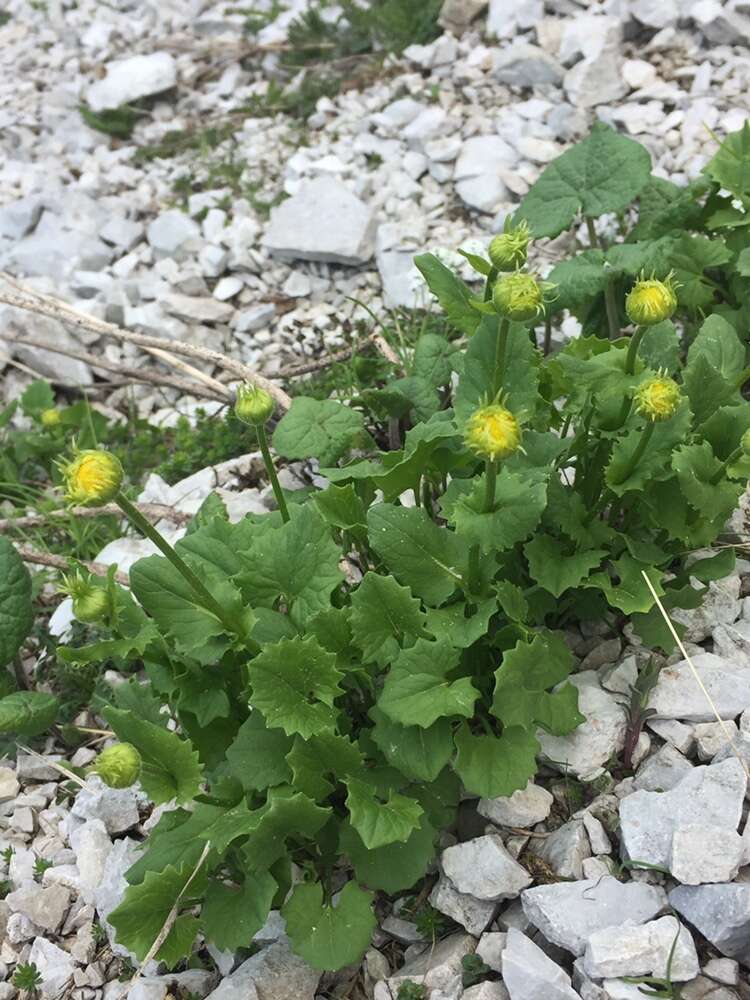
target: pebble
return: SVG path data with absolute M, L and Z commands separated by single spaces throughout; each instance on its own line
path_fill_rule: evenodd
M 583 967 L 587 975 L 594 979 L 615 978 L 622 976 L 654 976 L 658 978 L 666 978 L 667 964 L 671 958 L 670 976 L 673 981 L 680 982 L 691 980 L 698 974 L 700 967 L 694 943 L 689 931 L 673 917 L 665 916 L 640 925 L 622 924 L 616 927 L 596 931 L 589 936 L 584 956 Z
M 480 800 L 477 807 L 479 814 L 500 826 L 527 828 L 532 827 L 537 823 L 542 822 L 549 816 L 554 800 L 552 795 L 545 788 L 530 781 L 525 788 L 515 791 L 511 796 Z
M 657 718 L 676 719 L 685 722 L 711 722 L 715 720 L 714 712 L 687 661 L 682 660 L 677 663 L 663 668 L 649 699 L 648 707 Z M 739 670 L 730 662 L 712 653 L 705 652 L 691 658 L 694 666 L 721 717 L 726 719 L 735 718 L 750 704 L 750 670 Z
M 518 930 L 512 929 L 508 932 L 506 946 L 502 954 L 502 977 L 512 1000 L 580 1000 L 578 994 L 573 990 L 570 978 L 564 970 L 547 956 L 543 950 Z
M 106 75 L 103 79 L 92 84 L 86 92 L 87 103 L 93 111 L 101 111 L 118 108 L 124 105 L 161 92 L 174 86 L 176 82 L 177 69 L 174 57 L 166 52 L 154 52 L 147 55 L 139 55 L 109 63 L 106 68 Z

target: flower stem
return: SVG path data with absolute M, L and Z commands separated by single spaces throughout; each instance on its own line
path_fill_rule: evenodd
M 474 544 L 469 548 L 466 587 L 468 591 L 467 596 L 479 594 L 481 585 L 480 560 L 480 548 L 478 544 Z
M 618 339 L 620 332 L 614 282 L 614 278 L 610 277 L 605 286 L 605 302 L 609 333 L 609 339 L 614 340 Z
M 631 476 L 645 452 L 655 428 L 655 422 L 649 422 L 644 427 L 638 444 L 625 468 L 613 484 L 618 485 L 624 483 Z
M 717 485 L 726 474 L 728 467 L 738 460 L 743 454 L 743 449 L 738 447 L 723 461 L 720 467 L 710 479 L 710 485 Z
M 492 395 L 494 399 L 502 388 L 504 379 L 505 369 L 505 357 L 506 353 L 509 328 L 509 319 L 503 318 L 500 322 L 498 336 L 496 340 L 496 347 L 492 387 Z
M 647 328 L 640 325 L 632 336 L 629 343 L 626 357 L 625 368 L 625 374 L 632 375 L 635 371 L 635 365 L 639 347 Z
M 497 461 L 487 460 L 485 464 L 486 471 L 485 492 L 485 496 L 483 508 L 483 513 L 490 513 L 493 511 L 495 504 L 497 469 Z
M 194 572 L 184 561 L 175 550 L 143 515 L 122 493 L 118 493 L 115 501 L 128 519 L 141 533 L 153 543 L 187 582 L 202 605 L 219 620 L 228 632 L 235 634 L 246 641 L 247 637 L 244 628 L 240 625 L 227 613 Z
M 278 478 L 275 467 L 269 448 L 265 428 L 262 424 L 256 427 L 258 440 L 264 462 L 272 487 L 275 498 L 284 523 L 288 522 L 290 518 L 287 505 Z

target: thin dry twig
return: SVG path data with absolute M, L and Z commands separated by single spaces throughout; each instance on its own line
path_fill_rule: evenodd
M 16 743 L 17 747 L 27 754 L 42 762 L 46 765 L 51 767 L 81 787 L 86 788 L 86 783 L 79 776 L 58 762 L 51 759 L 20 743 Z
M 287 410 L 291 405 L 291 399 L 284 390 L 243 363 L 210 349 L 178 341 L 135 333 L 81 312 L 62 300 L 53 296 L 45 295 L 27 287 L 5 272 L 0 272 L 0 277 L 9 287 L 0 289 L 0 302 L 29 312 L 47 316 L 70 326 L 103 336 L 108 336 L 146 348 L 156 348 L 174 354 L 194 358 L 231 371 L 241 379 L 255 383 L 268 391 L 282 409 Z M 13 337 L 9 335 L 8 340 L 12 343 Z
M 103 506 L 95 507 L 74 507 L 12 518 L 0 519 L 0 532 L 12 529 L 27 529 L 59 520 L 63 521 L 70 517 L 123 516 L 119 507 L 112 503 Z M 193 515 L 183 511 L 179 511 L 169 505 L 154 503 L 135 503 L 136 508 L 150 520 L 155 521 L 165 519 L 179 525 L 188 523 L 193 519 Z
M 673 625 L 653 585 L 646 572 L 642 569 L 642 574 L 662 616 L 676 644 L 690 668 L 695 679 L 707 701 L 719 724 L 730 748 L 741 764 L 750 781 L 750 768 L 742 756 L 724 719 L 722 719 L 717 707 L 684 645 Z
M 70 560 L 64 557 L 40 551 L 25 545 L 16 545 L 16 549 L 23 560 L 28 563 L 45 566 L 57 569 L 66 570 L 70 569 Z M 105 577 L 110 569 L 106 564 L 77 560 L 82 566 L 94 575 Z M 114 577 L 115 581 L 124 586 L 129 586 L 129 579 L 127 575 L 118 571 Z

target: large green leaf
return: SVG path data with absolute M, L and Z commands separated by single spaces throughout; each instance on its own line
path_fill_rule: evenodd
M 266 804 L 254 812 L 254 825 L 249 833 L 242 853 L 251 871 L 262 871 L 269 868 L 286 853 L 286 839 L 313 839 L 330 817 L 332 809 L 319 806 L 312 799 L 290 787 L 281 786 L 270 790 Z
M 315 458 L 323 465 L 332 465 L 358 442 L 364 443 L 366 436 L 364 429 L 364 418 L 360 412 L 334 400 L 320 400 L 309 397 L 299 396 L 293 399 L 291 407 L 278 423 L 273 435 L 273 447 L 287 459 Z
M 423 509 L 397 507 L 390 504 L 377 504 L 370 508 L 368 515 L 368 534 L 371 545 L 397 579 L 428 604 L 438 605 L 444 602 L 461 582 L 468 555 L 468 549 L 455 535 L 434 523 Z
M 429 782 L 437 778 L 452 757 L 453 749 L 451 722 L 446 718 L 439 719 L 428 728 L 417 726 L 403 726 L 391 720 L 375 705 L 369 714 L 374 723 L 370 735 L 390 765 L 396 768 L 406 777 L 414 781 Z
M 490 598 L 477 605 L 468 605 L 463 600 L 439 609 L 429 609 L 427 613 L 427 629 L 438 642 L 447 644 L 458 649 L 468 648 L 487 634 L 490 618 L 499 609 L 496 599 Z
M 512 472 L 503 466 L 497 475 L 496 482 L 495 505 L 492 511 L 484 512 L 485 498 L 485 476 L 476 478 L 470 493 L 459 496 L 448 512 L 449 519 L 455 526 L 457 534 L 464 538 L 469 545 L 479 545 L 482 552 L 488 554 L 512 548 L 517 543 L 526 540 L 537 526 L 546 506 L 546 482 L 544 476 L 532 470 L 532 474 Z
M 574 311 L 582 305 L 587 305 L 598 295 L 604 292 L 609 278 L 608 272 L 605 268 L 605 255 L 600 249 L 589 249 L 555 265 L 546 278 L 556 286 L 553 307 L 556 312 L 565 309 Z
M 422 815 L 418 826 L 405 842 L 395 842 L 374 850 L 366 848 L 359 834 L 348 822 L 342 825 L 338 849 L 347 856 L 353 865 L 358 880 L 372 889 L 384 891 L 391 894 L 413 887 L 425 873 L 435 854 L 434 844 L 436 833 L 426 815 Z
M 643 577 L 643 571 L 646 571 L 658 595 L 663 593 L 658 574 L 647 565 L 636 560 L 626 552 L 621 558 L 612 562 L 611 571 L 591 575 L 585 586 L 592 586 L 602 590 L 611 606 L 617 608 L 628 615 L 636 612 L 645 613 L 655 604 L 649 588 Z
M 346 781 L 348 792 L 346 801 L 351 823 L 367 849 L 376 849 L 395 842 L 404 842 L 408 840 L 412 832 L 418 825 L 424 810 L 417 801 L 392 790 L 386 798 L 368 779 L 353 778 Z
M 480 326 L 469 344 L 464 357 L 464 367 L 455 396 L 455 410 L 459 422 L 465 422 L 474 410 L 493 395 L 495 367 L 496 347 L 499 329 L 499 317 L 484 315 Z M 539 353 L 530 341 L 527 324 L 511 324 L 508 331 L 505 355 L 504 377 L 501 388 L 505 394 L 505 403 L 516 415 L 530 418 L 535 411 L 538 399 L 538 375 Z
M 351 624 L 354 641 L 366 659 L 384 666 L 398 655 L 401 644 L 423 632 L 426 616 L 418 599 L 413 597 L 409 588 L 399 585 L 393 577 L 368 572 L 353 595 Z
M 729 191 L 737 198 L 750 201 L 750 126 L 746 120 L 740 130 L 731 133 L 725 138 L 717 152 L 705 167 L 705 173 L 721 187 Z
M 746 487 L 745 483 L 727 481 L 723 478 L 718 482 L 713 482 L 723 465 L 714 455 L 711 446 L 707 441 L 683 446 L 673 453 L 672 464 L 677 476 L 681 491 L 691 506 L 700 514 L 722 526 L 736 508 L 739 495 Z
M 524 547 L 524 552 L 529 563 L 529 571 L 533 580 L 556 597 L 560 597 L 566 589 L 578 586 L 600 562 L 607 553 L 601 549 L 594 549 L 569 553 L 566 546 L 559 540 L 545 534 L 536 534 Z
M 141 756 L 142 764 L 140 779 L 144 789 L 154 803 L 159 804 L 174 799 L 179 803 L 190 801 L 199 791 L 203 769 L 190 741 L 157 725 L 139 719 L 130 711 L 107 707 L 104 711 L 105 717 L 119 739 L 134 745 Z
M 670 259 L 677 281 L 677 297 L 679 303 L 694 312 L 707 309 L 713 302 L 716 292 L 716 287 L 713 281 L 704 273 L 706 269 L 728 263 L 733 256 L 722 239 L 714 239 L 694 234 L 684 233 L 675 243 Z
M 738 337 L 734 327 L 721 316 L 715 314 L 710 316 L 703 322 L 699 331 L 689 348 L 687 359 L 687 369 L 700 357 L 704 356 L 712 368 L 719 372 L 724 379 L 734 383 L 745 368 L 745 349 Z
M 189 867 L 184 865 L 179 868 L 170 865 L 160 872 L 148 872 L 141 884 L 129 886 L 122 901 L 109 915 L 107 919 L 116 930 L 117 942 L 133 952 L 140 961 L 144 959 L 164 926 L 173 908 L 178 901 L 193 873 Z M 189 956 L 198 925 L 194 918 L 181 916 L 155 956 L 173 966 L 180 958 Z M 193 878 L 187 891 L 195 895 L 205 883 L 205 874 L 201 871 Z
M 648 182 L 650 175 L 650 156 L 642 145 L 617 133 L 603 122 L 597 122 L 588 137 L 564 153 L 547 166 L 522 201 L 516 216 L 517 220 L 526 219 L 536 237 L 555 237 L 571 225 L 579 213 L 591 217 L 625 210 Z
M 58 698 L 48 693 L 32 691 L 17 691 L 0 698 L 0 734 L 16 733 L 26 737 L 36 736 L 50 728 L 55 721 L 60 704 Z
M 342 675 L 336 666 L 336 656 L 322 647 L 315 638 L 284 639 L 267 647 L 249 663 L 248 672 L 252 691 L 250 704 L 262 712 L 269 726 L 282 728 L 288 735 L 301 734 L 305 739 L 316 733 L 334 731 L 336 724 L 335 698 L 343 693 L 339 685 Z
M 615 443 L 605 474 L 607 485 L 618 497 L 631 490 L 642 490 L 656 480 L 665 479 L 672 475 L 669 460 L 673 449 L 688 436 L 691 419 L 691 412 L 687 400 L 683 400 L 674 416 L 668 420 L 656 423 L 648 446 L 633 469 L 627 475 L 631 460 L 639 445 L 643 432 L 643 424 L 633 424 Z
M 377 922 L 372 909 L 372 894 L 361 889 L 351 880 L 344 886 L 335 902 L 325 903 L 321 883 L 298 884 L 282 909 L 282 915 L 286 922 L 286 929 L 295 951 L 314 968 L 326 971 L 333 971 L 359 961 L 369 946 Z
M 229 771 L 239 780 L 246 791 L 260 791 L 270 786 L 288 783 L 291 777 L 291 771 L 284 758 L 292 746 L 292 740 L 282 729 L 268 727 L 260 711 L 253 710 L 248 718 L 242 725 L 226 754 Z
M 459 662 L 459 652 L 448 646 L 420 638 L 413 647 L 400 652 L 387 677 L 377 705 L 391 720 L 405 726 L 417 725 L 427 729 L 440 718 L 458 716 L 471 718 L 478 692 L 468 677 L 448 678 Z
M 363 769 L 363 759 L 358 747 L 344 736 L 333 733 L 322 733 L 305 740 L 297 735 L 291 750 L 287 755 L 286 760 L 292 772 L 294 787 L 316 801 L 324 799 L 334 790 L 337 780 L 360 774 Z
M 209 881 L 201 912 L 201 924 L 208 939 L 219 949 L 229 951 L 250 947 L 253 937 L 263 926 L 268 916 L 278 887 L 276 882 L 268 872 L 256 873 L 246 873 L 242 885 L 232 885 L 216 880 Z
M 536 755 L 541 747 L 533 732 L 523 727 L 510 727 L 504 730 L 500 737 L 488 735 L 473 735 L 465 722 L 455 736 L 457 755 L 453 766 L 469 793 L 485 798 L 491 798 L 512 795 L 514 791 L 524 788 L 536 771 Z
M 462 281 L 433 254 L 427 253 L 415 257 L 413 261 L 422 274 L 430 290 L 437 298 L 450 323 L 459 330 L 469 336 L 474 333 L 481 317 L 470 303 L 472 292 Z
M 33 612 L 31 600 L 31 580 L 29 572 L 14 547 L 6 538 L 0 537 L 0 669 L 9 663 L 15 656 L 31 629 L 33 622 Z
M 250 567 L 235 579 L 250 602 L 271 606 L 280 598 L 290 607 L 296 620 L 310 616 L 330 606 L 331 593 L 341 582 L 343 575 L 339 568 L 340 550 L 332 538 L 330 528 L 312 503 L 293 507 L 290 522 L 264 532 L 252 542 L 247 553 L 247 562 Z
M 439 388 L 447 384 L 450 380 L 453 367 L 452 359 L 456 351 L 456 346 L 444 336 L 427 332 L 421 336 L 417 342 L 414 353 L 412 368 L 414 375 L 423 380 L 434 388 Z

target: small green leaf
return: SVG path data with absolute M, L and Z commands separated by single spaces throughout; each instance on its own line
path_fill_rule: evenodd
M 426 333 L 421 336 L 417 342 L 414 353 L 412 368 L 413 374 L 424 381 L 433 388 L 440 388 L 446 385 L 450 380 L 453 368 L 452 359 L 457 349 L 446 337 L 436 334 Z
M 210 879 L 201 911 L 201 922 L 207 937 L 219 949 L 229 951 L 250 947 L 253 937 L 263 926 L 268 916 L 278 887 L 276 882 L 269 873 L 246 873 L 242 885 L 232 885 Z
M 626 209 L 648 182 L 650 175 L 650 156 L 642 145 L 617 133 L 603 122 L 597 122 L 588 136 L 548 165 L 523 199 L 515 217 L 517 222 L 524 218 L 529 224 L 535 237 L 555 237 L 570 226 L 579 213 L 594 218 L 609 212 L 617 213 Z
M 370 735 L 390 765 L 396 768 L 406 777 L 414 781 L 429 782 L 437 778 L 452 757 L 453 749 L 451 723 L 447 718 L 438 719 L 432 726 L 425 728 L 418 726 L 403 726 L 393 721 L 375 705 L 368 714 L 375 724 Z
M 248 671 L 252 692 L 250 700 L 253 706 L 262 712 L 269 726 L 282 728 L 289 736 L 299 733 L 305 739 L 318 732 L 334 731 L 336 722 L 335 698 L 343 693 L 338 683 L 342 676 L 336 665 L 336 656 L 323 648 L 314 638 L 284 639 L 266 648 L 249 663 Z
M 117 931 L 117 942 L 134 953 L 140 961 L 144 959 L 164 926 L 172 909 L 178 901 L 193 873 L 191 869 L 184 865 L 179 868 L 169 866 L 160 872 L 148 872 L 141 884 L 130 886 L 126 891 L 122 902 L 109 915 L 107 919 Z M 174 926 L 156 955 L 172 965 L 180 958 L 190 954 L 190 947 L 197 931 L 197 922 L 187 922 L 183 920 L 180 926 Z M 194 894 L 205 881 L 204 873 L 200 872 L 191 882 L 189 891 Z
M 60 704 L 58 698 L 51 694 L 33 691 L 18 691 L 0 698 L 0 734 L 15 733 L 27 737 L 37 736 L 51 727 L 55 721 Z
M 21 406 L 24 413 L 28 416 L 38 416 L 45 410 L 54 408 L 55 400 L 53 389 L 47 381 L 38 380 L 31 383 L 24 391 L 21 396 Z
M 413 647 L 400 652 L 387 677 L 377 706 L 393 721 L 405 726 L 417 725 L 427 729 L 439 718 L 457 716 L 472 717 L 478 692 L 467 676 L 449 680 L 449 675 L 459 662 L 459 653 L 451 647 L 420 638 Z
M 692 233 L 683 233 L 675 243 L 670 259 L 677 282 L 677 297 L 679 303 L 694 312 L 707 309 L 713 303 L 716 292 L 715 283 L 704 274 L 706 269 L 728 263 L 732 255 L 722 239 L 713 239 Z
M 314 735 L 306 740 L 296 736 L 291 750 L 285 758 L 293 774 L 293 786 L 315 801 L 324 799 L 334 790 L 336 781 L 358 775 L 363 769 L 363 759 L 358 747 L 344 736 L 332 733 L 325 733 L 318 735 Z
M 529 563 L 529 571 L 533 580 L 556 597 L 560 597 L 565 590 L 578 586 L 601 561 L 606 554 L 606 550 L 596 549 L 571 553 L 566 552 L 567 546 L 548 535 L 538 534 L 524 545 L 524 552 Z
M 374 661 L 383 666 L 398 655 L 402 643 L 409 638 L 413 639 L 423 632 L 426 617 L 419 600 L 413 597 L 409 588 L 399 585 L 393 577 L 367 572 L 353 596 L 351 623 L 354 641 L 361 651 L 366 661 Z
M 487 634 L 490 619 L 497 610 L 497 601 L 491 598 L 476 605 L 469 605 L 462 601 L 437 609 L 429 609 L 427 613 L 427 631 L 431 633 L 436 641 L 461 649 L 468 648 Z
M 366 525 L 366 512 L 364 504 L 356 492 L 353 484 L 349 483 L 342 486 L 332 484 L 326 490 L 315 493 L 314 502 L 318 509 L 329 524 L 340 529 L 351 530 L 360 529 L 364 530 Z
M 248 718 L 239 729 L 235 738 L 226 753 L 229 771 L 239 780 L 246 791 L 261 791 L 267 787 L 287 783 L 291 777 L 291 771 L 285 760 L 286 755 L 292 747 L 292 740 L 281 728 L 269 728 L 259 710 L 253 710 Z
M 491 798 L 512 795 L 514 791 L 524 788 L 536 772 L 536 755 L 541 747 L 532 731 L 522 727 L 510 727 L 505 729 L 500 737 L 473 734 L 465 722 L 455 736 L 457 755 L 453 766 L 469 793 L 485 798 Z
M 553 307 L 556 312 L 565 309 L 573 311 L 581 306 L 586 305 L 598 295 L 604 292 L 609 278 L 608 272 L 605 268 L 605 255 L 600 249 L 589 249 L 555 265 L 546 278 L 556 286 Z
M 189 801 L 197 794 L 202 778 L 203 769 L 190 741 L 157 725 L 139 719 L 131 712 L 108 707 L 104 711 L 105 717 L 119 739 L 134 745 L 140 754 L 142 761 L 140 779 L 144 789 L 156 805 L 175 799 L 179 803 Z
M 743 199 L 750 198 L 750 127 L 746 121 L 740 129 L 727 135 L 717 152 L 705 167 L 705 173 L 721 187 L 731 192 L 736 198 Z
M 387 798 L 379 794 L 377 789 L 367 780 L 355 778 L 346 780 L 348 791 L 346 803 L 350 816 L 350 822 L 359 835 L 368 850 L 376 849 L 395 842 L 405 842 L 419 823 L 423 810 L 419 803 L 395 791 L 391 791 Z
M 642 574 L 645 569 L 658 595 L 664 594 L 657 574 L 648 566 L 635 560 L 626 552 L 620 559 L 613 562 L 611 568 L 611 575 L 607 573 L 596 574 L 589 577 L 586 585 L 595 587 L 603 591 L 610 605 L 629 615 L 636 612 L 645 613 L 653 606 L 654 600 Z
M 12 544 L 6 538 L 0 537 L 0 668 L 11 662 L 29 633 L 33 623 L 33 610 L 31 600 L 31 577 L 22 560 Z
M 431 292 L 436 296 L 450 323 L 464 334 L 471 336 L 477 328 L 480 317 L 470 304 L 472 292 L 454 273 L 438 260 L 433 254 L 427 253 L 415 257 L 413 261 L 422 274 Z
M 691 413 L 687 400 L 683 400 L 674 416 L 668 420 L 656 423 L 648 446 L 628 476 L 627 472 L 631 465 L 631 459 L 639 445 L 643 432 L 643 425 L 631 427 L 615 444 L 605 474 L 607 485 L 618 497 L 629 491 L 641 490 L 658 480 L 666 479 L 673 475 L 669 460 L 675 446 L 687 437 L 691 421 Z
M 376 922 L 372 907 L 372 894 L 364 891 L 350 880 L 338 895 L 336 903 L 324 903 L 322 886 L 318 883 L 298 884 L 281 911 L 286 923 L 286 929 L 295 951 L 314 968 L 331 972 L 359 961 L 369 946 Z
M 322 465 L 333 465 L 359 441 L 365 443 L 364 418 L 360 412 L 334 400 L 320 400 L 299 395 L 293 399 L 291 407 L 278 423 L 273 435 L 273 445 L 278 453 L 288 459 L 317 458 Z
M 408 839 L 401 843 L 396 842 L 374 850 L 366 848 L 360 836 L 348 822 L 342 825 L 339 844 L 340 851 L 349 857 L 358 880 L 370 888 L 392 894 L 413 887 L 425 873 L 435 854 L 434 844 L 436 833 L 426 815 L 422 815 L 418 828 L 413 830 Z

